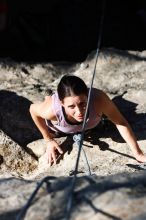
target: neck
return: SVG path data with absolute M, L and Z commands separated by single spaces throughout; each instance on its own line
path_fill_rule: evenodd
M 80 124 L 83 122 L 79 122 L 77 121 L 72 117 L 66 114 L 65 110 L 62 106 L 64 116 L 66 120 L 69 124 L 76 125 L 76 124 Z

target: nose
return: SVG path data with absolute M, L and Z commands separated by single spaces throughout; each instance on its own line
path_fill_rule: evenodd
M 83 113 L 81 108 L 80 107 L 76 107 L 76 113 L 80 114 Z

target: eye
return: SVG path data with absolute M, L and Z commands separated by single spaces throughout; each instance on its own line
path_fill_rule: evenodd
M 73 105 L 67 106 L 71 109 L 74 109 L 75 106 Z

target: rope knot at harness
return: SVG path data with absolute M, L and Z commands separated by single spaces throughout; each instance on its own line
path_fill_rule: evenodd
M 81 148 L 82 151 L 84 156 L 84 160 L 87 167 L 88 176 L 89 175 L 91 175 L 91 171 L 87 156 L 86 157 L 86 153 L 82 145 L 84 144 L 80 142 L 83 141 L 82 136 L 82 134 L 78 133 L 80 134 L 75 134 L 73 137 L 73 141 L 77 144 L 79 148 Z M 74 172 L 77 174 L 78 170 L 77 172 L 77 167 Z
M 81 139 L 81 134 L 75 134 L 73 137 L 74 142 L 78 144 L 80 143 Z

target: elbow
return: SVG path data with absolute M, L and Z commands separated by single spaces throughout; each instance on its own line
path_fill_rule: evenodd
M 116 126 L 117 128 L 121 126 L 124 127 L 129 127 L 129 124 L 127 120 L 126 119 L 121 121 L 117 123 L 116 122 Z
M 127 126 L 125 127 L 129 126 L 129 124 L 127 120 L 123 117 L 119 118 L 118 120 L 114 121 L 114 124 L 117 126 Z

